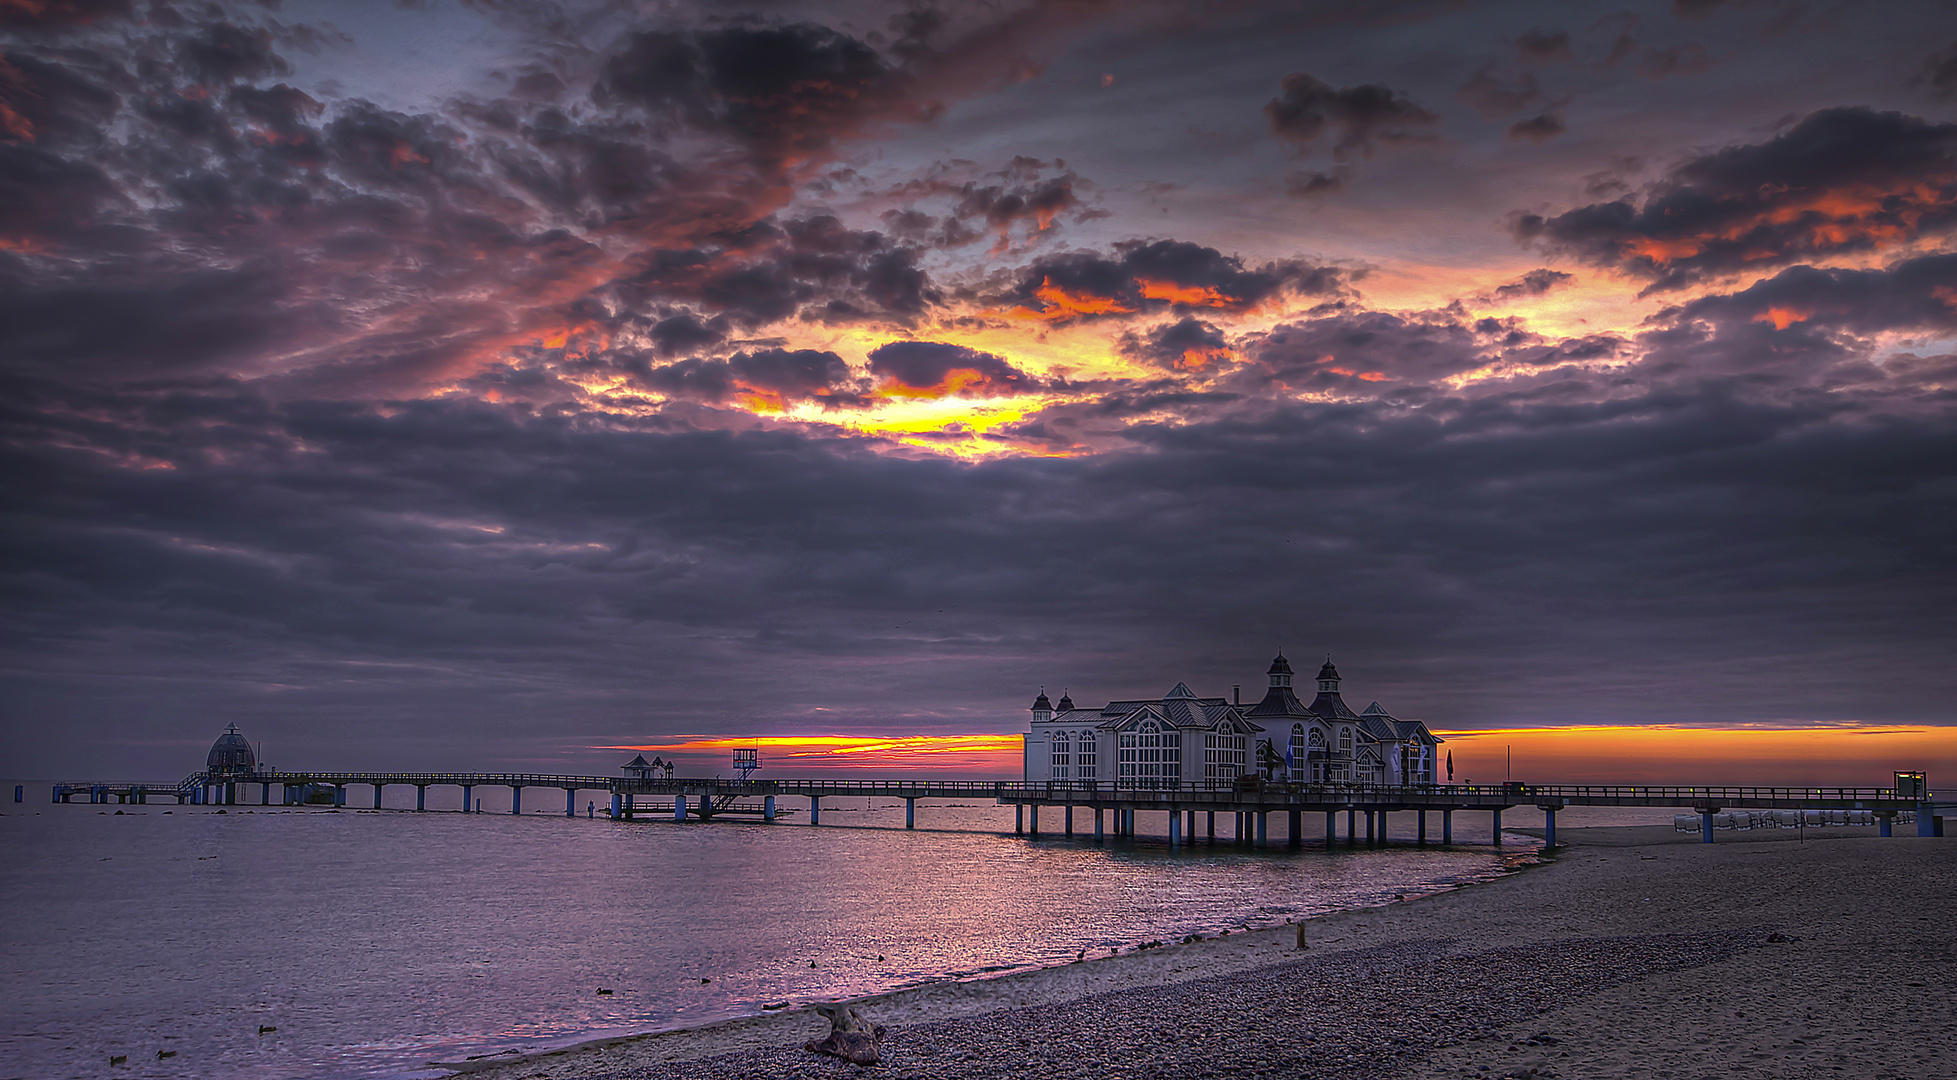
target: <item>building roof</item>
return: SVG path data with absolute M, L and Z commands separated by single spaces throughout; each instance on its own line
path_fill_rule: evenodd
M 207 758 L 207 768 L 210 772 L 235 774 L 252 772 L 256 768 L 255 755 L 249 742 L 238 731 L 233 723 L 213 744 Z
M 1075 709 L 1076 707 L 1069 694 L 1063 692 L 1063 696 L 1059 700 L 1057 704 L 1057 709 L 1061 711 L 1069 711 Z
M 1269 688 L 1264 698 L 1246 710 L 1246 715 L 1259 718 L 1277 718 L 1310 719 L 1315 715 L 1296 695 L 1290 686 Z
M 646 768 L 653 768 L 652 764 L 646 761 L 642 753 L 635 756 L 635 758 L 621 767 L 623 769 Z
M 1280 650 L 1274 659 L 1268 671 L 1269 675 L 1293 675 L 1293 670 Z
M 1043 689 L 1038 695 L 1030 710 L 1051 711 L 1053 707 Z

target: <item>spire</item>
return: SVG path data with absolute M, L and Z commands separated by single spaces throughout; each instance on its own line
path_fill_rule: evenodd
M 1291 666 L 1280 650 L 1269 668 L 1270 687 L 1276 689 L 1290 686 L 1293 673 Z
M 1053 716 L 1053 708 L 1052 704 L 1042 688 L 1036 699 L 1029 710 L 1032 715 L 1032 719 L 1037 722 L 1051 720 Z

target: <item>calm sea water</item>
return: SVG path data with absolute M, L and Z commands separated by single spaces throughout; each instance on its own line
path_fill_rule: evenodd
M 612 1034 L 696 1026 L 786 1001 L 797 1004 L 1063 962 L 1079 954 L 1360 906 L 1491 877 L 1504 869 L 1494 848 L 1250 851 L 1223 844 L 1170 849 L 1159 839 L 1015 838 L 1009 806 L 922 802 L 918 831 L 903 830 L 901 800 L 826 799 L 819 829 L 797 814 L 780 823 L 571 820 L 562 816 L 272 808 L 8 804 L 0 818 L 0 1077 L 99 1077 L 115 1054 L 129 1056 L 115 1076 L 332 1078 L 427 1076 L 426 1062 L 559 1045 Z M 1486 844 L 1487 814 L 1457 815 L 1456 841 Z M 1141 831 L 1167 832 L 1160 815 L 1141 815 Z M 1533 826 L 1541 815 L 1513 814 L 1504 823 Z M 1394 832 L 1411 836 L 1410 813 Z

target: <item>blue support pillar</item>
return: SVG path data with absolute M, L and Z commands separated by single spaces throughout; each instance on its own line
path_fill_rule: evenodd
M 1337 811 L 1325 811 L 1325 845 L 1327 850 L 1334 850 L 1336 846 L 1337 818 Z
M 338 807 L 346 806 L 347 785 L 343 784 L 335 784 L 334 805 Z
M 1710 809 L 1700 810 L 1702 822 L 1702 842 L 1706 844 L 1714 843 L 1714 811 Z
M 1287 828 L 1288 836 L 1287 847 L 1297 848 L 1302 846 L 1302 811 L 1292 809 L 1288 814 Z
M 1206 837 L 1211 844 L 1214 844 L 1216 833 L 1216 811 L 1207 811 L 1206 832 Z
M 566 788 L 566 814 L 567 818 L 575 818 L 575 797 L 576 789 L 572 788 Z
M 776 797 L 771 794 L 764 797 L 764 821 L 772 821 L 776 820 Z
M 1029 835 L 1036 838 L 1039 834 L 1039 805 L 1036 803 L 1029 806 Z
M 1014 804 L 1015 820 L 1015 826 L 1014 831 L 1016 835 L 1024 834 L 1024 804 Z
M 1893 816 L 1885 814 L 1878 816 L 1879 836 L 1884 837 L 1891 837 L 1893 834 Z
M 1555 827 L 1556 809 L 1545 807 L 1544 811 L 1545 817 L 1545 848 L 1552 848 L 1556 846 Z
M 1417 829 L 1417 845 L 1424 846 L 1427 842 L 1426 810 L 1423 808 L 1418 810 Z
M 611 795 L 610 810 L 610 818 L 614 821 L 620 820 L 622 816 L 622 796 L 616 792 Z
M 810 796 L 810 821 L 811 825 L 819 825 L 820 821 L 820 801 L 818 796 Z
M 269 790 L 271 786 L 271 782 L 261 782 L 261 805 L 265 806 L 269 806 Z
M 1171 807 L 1169 815 L 1169 833 L 1168 842 L 1172 848 L 1179 845 L 1181 841 L 1180 830 L 1181 812 Z
M 1936 821 L 1933 804 L 1927 802 L 1918 804 L 1916 812 L 1917 836 L 1922 837 L 1934 837 L 1936 833 Z
M 629 821 L 633 820 L 636 808 L 636 793 L 625 793 L 623 797 L 622 813 L 624 820 Z
M 1347 819 L 1347 846 L 1357 846 L 1357 810 L 1350 808 L 1346 811 Z
M 915 829 L 915 816 L 916 800 L 913 796 L 905 798 L 906 810 L 906 829 Z
M 463 805 L 463 812 L 467 813 L 472 811 L 473 807 L 472 797 L 473 785 L 466 784 L 462 785 Z
M 512 815 L 519 815 L 521 811 L 521 785 L 511 785 L 512 795 Z
M 1445 809 L 1441 811 L 1442 817 L 1442 844 L 1449 847 L 1452 843 L 1451 834 L 1451 821 L 1452 809 Z
M 374 796 L 373 809 L 377 810 L 382 808 L 382 793 L 384 785 L 377 783 L 374 786 Z
M 677 794 L 674 800 L 673 816 L 675 821 L 684 821 L 686 817 L 688 804 L 687 797 L 683 794 Z
M 1268 812 L 1260 810 L 1254 813 L 1255 823 L 1255 843 L 1259 848 L 1268 846 L 1267 838 Z
M 1096 841 L 1101 841 L 1104 839 L 1103 808 L 1096 807 L 1094 813 L 1094 834 Z
M 1371 809 L 1365 810 L 1366 832 L 1366 842 L 1367 846 L 1373 846 L 1375 842 L 1375 811 Z
M 1492 811 L 1492 841 L 1495 846 L 1502 846 L 1501 831 L 1501 820 L 1502 810 L 1498 808 Z

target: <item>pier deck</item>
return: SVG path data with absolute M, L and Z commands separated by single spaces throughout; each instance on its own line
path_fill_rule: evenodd
M 1531 805 L 1545 813 L 1546 840 L 1554 846 L 1555 812 L 1570 806 L 1688 807 L 1702 816 L 1705 842 L 1711 842 L 1715 813 L 1736 809 L 1868 811 L 1887 836 L 1898 814 L 1914 812 L 1921 835 L 1942 835 L 1942 817 L 1957 814 L 1957 806 L 1883 788 L 1795 788 L 1724 786 L 1447 784 L 1388 786 L 1339 783 L 1308 784 L 1251 779 L 1173 784 L 959 780 L 925 776 L 876 780 L 659 778 L 475 772 L 253 772 L 229 775 L 194 774 L 177 783 L 64 783 L 53 786 L 54 802 L 85 793 L 91 803 L 145 802 L 153 795 L 194 803 L 237 804 L 238 788 L 260 785 L 259 805 L 271 805 L 271 788 L 279 785 L 283 804 L 308 791 L 329 788 L 335 805 L 345 805 L 348 785 L 371 786 L 376 809 L 386 786 L 415 786 L 417 810 L 424 809 L 428 786 L 457 786 L 463 790 L 465 811 L 474 807 L 472 792 L 479 785 L 510 788 L 512 813 L 521 813 L 524 788 L 555 788 L 566 793 L 566 816 L 575 816 L 577 791 L 605 792 L 609 797 L 608 816 L 619 820 L 662 810 L 638 804 L 639 797 L 670 797 L 672 817 L 706 819 L 722 814 L 775 818 L 777 797 L 807 798 L 810 824 L 820 824 L 821 799 L 835 797 L 886 797 L 906 800 L 906 827 L 914 827 L 917 799 L 984 798 L 1015 807 L 1016 831 L 1040 835 L 1040 809 L 1060 809 L 1071 835 L 1073 808 L 1092 810 L 1096 836 L 1104 835 L 1103 813 L 1114 812 L 1114 835 L 1132 835 L 1137 811 L 1170 812 L 1170 843 L 1195 833 L 1195 815 L 1219 813 L 1237 814 L 1235 835 L 1263 841 L 1269 812 L 1289 814 L 1291 843 L 1296 846 L 1304 813 L 1325 813 L 1327 842 L 1332 842 L 1338 813 L 1347 814 L 1347 840 L 1357 842 L 1358 816 L 1364 814 L 1368 841 L 1385 836 L 1385 814 L 1407 811 L 1420 813 L 1418 836 L 1425 843 L 1428 811 L 1441 814 L 1441 843 L 1450 843 L 1454 811 L 1488 811 L 1498 845 L 1503 810 Z

